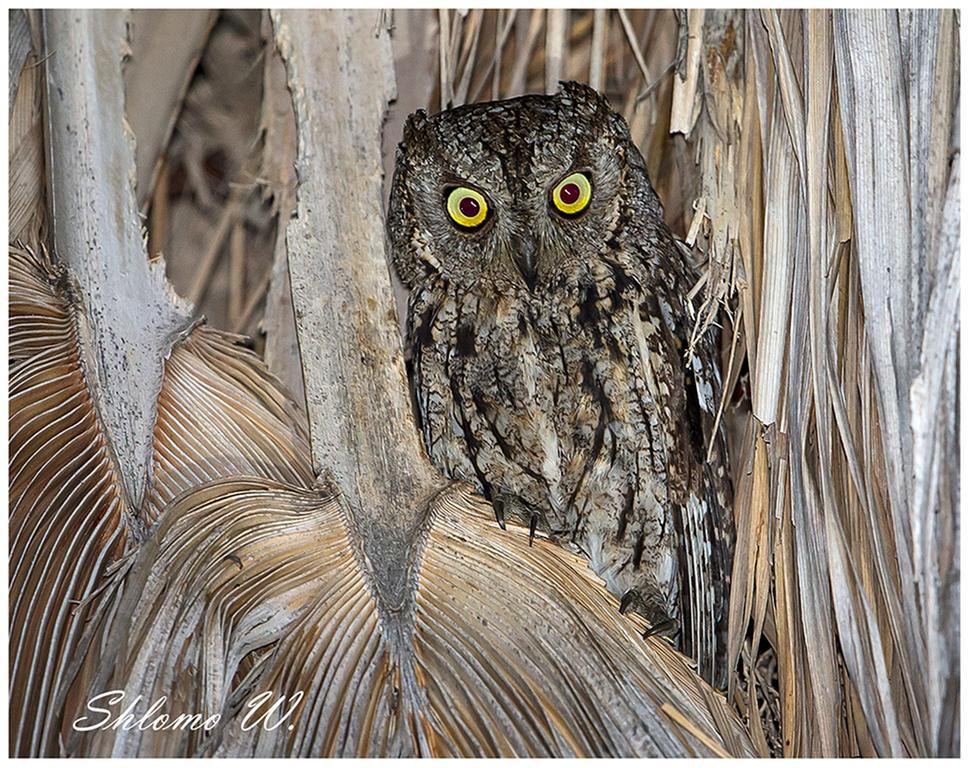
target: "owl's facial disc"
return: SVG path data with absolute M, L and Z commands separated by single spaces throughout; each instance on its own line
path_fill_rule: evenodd
M 598 254 L 623 242 L 628 227 L 639 228 L 641 221 L 622 213 L 645 205 L 659 216 L 660 207 L 646 177 L 642 159 L 630 140 L 628 127 L 601 96 L 585 87 L 565 84 L 558 95 L 531 95 L 503 101 L 463 105 L 429 117 L 421 111 L 408 119 L 399 151 L 388 213 L 388 230 L 395 270 L 410 289 L 429 282 L 477 292 L 527 291 L 538 295 L 578 276 L 587 276 Z

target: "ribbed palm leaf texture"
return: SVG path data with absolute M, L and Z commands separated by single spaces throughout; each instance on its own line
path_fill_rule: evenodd
M 151 488 L 141 509 L 132 509 L 126 499 L 108 440 L 100 423 L 95 399 L 86 379 L 82 308 L 68 272 L 27 248 L 10 247 L 10 752 L 17 755 L 57 754 L 62 715 L 76 706 L 76 695 L 87 687 L 79 676 L 96 621 L 114 605 L 111 574 L 146 538 L 165 505 L 181 492 L 226 474 L 248 474 L 304 486 L 312 483 L 305 432 L 286 397 L 259 359 L 240 345 L 241 338 L 200 326 L 170 351 L 158 400 Z
M 725 702 L 661 639 L 642 640 L 643 622 L 625 616 L 582 560 L 516 526 L 499 531 L 489 506 L 463 485 L 450 485 L 426 502 L 427 514 L 407 557 L 415 565 L 406 604 L 390 607 L 374 590 L 372 569 L 338 488 L 314 481 L 303 422 L 276 381 L 237 338 L 199 325 L 170 351 L 159 397 L 150 492 L 140 510 L 128 505 L 86 376 L 82 310 L 68 272 L 24 248 L 11 248 L 11 752 L 22 755 L 314 755 L 699 755 L 751 753 L 750 743 Z M 117 688 L 147 704 L 165 695 L 167 712 L 219 714 L 221 724 L 212 731 L 111 729 L 80 734 L 70 728 L 91 695 Z M 247 717 L 266 713 L 279 696 L 286 697 L 292 727 L 243 729 Z M 274 697 L 253 708 L 254 697 L 267 690 Z

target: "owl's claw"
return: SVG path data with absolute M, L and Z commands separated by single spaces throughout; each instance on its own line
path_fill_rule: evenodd
M 502 530 L 506 530 L 505 515 L 505 502 L 498 498 L 493 498 L 492 504 L 496 520 Z
M 678 628 L 679 624 L 677 619 L 668 617 L 646 610 L 640 594 L 636 589 L 629 589 L 620 597 L 619 612 L 625 614 L 632 609 L 649 621 L 653 622 L 641 636 L 645 639 L 654 635 L 665 634 Z
M 632 589 L 627 591 L 621 596 L 619 607 L 619 611 L 621 615 L 625 614 L 638 597 L 638 593 Z
M 666 633 L 667 632 L 676 628 L 678 622 L 674 619 L 668 618 L 648 628 L 642 635 L 643 639 L 646 639 L 652 636 Z

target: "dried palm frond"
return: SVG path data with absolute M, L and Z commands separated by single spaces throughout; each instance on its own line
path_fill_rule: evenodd
M 151 198 L 149 237 L 152 259 L 164 254 L 169 279 L 177 291 L 187 298 L 217 326 L 252 336 L 257 349 L 263 349 L 257 325 L 269 284 L 280 209 L 272 195 L 282 181 L 279 174 L 264 174 L 282 167 L 286 157 L 273 155 L 277 147 L 264 145 L 267 106 L 271 99 L 263 91 L 269 49 L 265 46 L 262 29 L 265 12 L 257 10 L 196 11 L 183 9 L 135 13 L 130 67 L 141 77 L 128 76 L 126 84 L 129 95 L 126 105 L 137 138 L 139 183 L 151 178 L 141 155 L 145 144 L 159 157 L 155 185 L 147 190 Z M 160 44 L 172 60 L 173 74 L 162 76 L 145 70 L 154 64 Z M 165 45 L 164 36 L 173 26 L 185 30 L 177 47 Z M 159 146 L 159 124 L 171 129 L 171 140 Z M 206 42 L 198 54 L 199 66 L 191 66 L 195 43 Z
M 312 483 L 304 421 L 295 404 L 258 357 L 244 347 L 246 339 L 201 325 L 173 350 L 166 364 L 162 389 L 159 396 L 155 441 L 154 490 L 145 514 L 147 522 L 154 522 L 168 503 L 184 490 L 221 477 L 240 474 L 268 478 L 304 487 Z
M 255 475 L 303 486 L 312 484 L 306 438 L 292 404 L 256 357 L 229 335 L 200 326 L 173 350 L 167 361 L 154 434 L 152 484 L 141 509 L 133 509 L 128 501 L 82 365 L 84 341 L 77 333 L 84 305 L 68 271 L 23 248 L 10 248 L 11 419 L 10 423 L 11 691 L 11 745 L 15 753 L 49 753 L 55 743 L 61 708 L 86 644 L 85 622 L 106 607 L 105 580 L 120 557 L 138 545 L 162 508 L 180 492 L 212 479 L 233 474 Z
M 163 157 L 188 87 L 218 13 L 210 10 L 138 9 L 132 12 L 129 34 L 131 53 L 124 68 L 126 96 L 126 115 L 136 139 L 135 155 L 136 169 L 136 194 L 140 208 L 146 209 L 159 173 L 164 167 Z
M 725 703 L 660 639 L 641 640 L 644 624 L 624 618 L 581 559 L 544 540 L 530 546 L 528 529 L 509 525 L 508 535 L 497 536 L 490 506 L 458 486 L 432 499 L 428 532 L 423 533 L 410 635 L 397 639 L 369 584 L 369 567 L 355 539 L 354 525 L 334 487 L 312 490 L 251 478 L 235 478 L 199 488 L 170 505 L 153 541 L 141 554 L 126 585 L 139 596 L 125 653 L 109 687 L 152 701 L 163 695 L 179 711 L 222 715 L 213 734 L 103 731 L 90 754 L 312 756 L 368 755 L 678 755 L 746 754 L 751 750 Z M 241 725 L 267 713 L 278 697 L 286 697 L 290 728 L 245 730 Z M 253 704 L 263 691 L 273 691 L 271 702 Z
M 79 363 L 77 330 L 70 315 L 68 295 L 54 291 L 57 284 L 66 287 L 66 274 L 24 249 L 10 249 L 10 519 L 10 752 L 19 755 L 50 754 L 56 747 L 61 712 L 58 703 L 70 682 L 70 671 L 85 628 L 85 618 L 107 568 L 124 552 L 129 531 L 124 518 L 128 515 L 112 459 Z
M 45 176 L 42 98 L 44 83 L 37 38 L 38 11 L 10 10 L 11 53 L 21 52 L 10 72 L 10 104 L 8 142 L 8 208 L 9 242 L 19 239 L 29 242 L 41 242 L 47 235 L 47 212 L 44 190 Z
M 737 326 L 732 344 L 732 378 L 745 356 L 752 383 L 752 416 L 736 460 L 738 537 L 731 611 L 731 655 L 740 659 L 739 711 L 747 713 L 753 740 L 789 755 L 924 755 L 952 753 L 957 740 L 952 713 L 958 687 L 955 625 L 940 621 L 939 605 L 956 606 L 956 474 L 934 459 L 955 444 L 955 392 L 951 357 L 956 337 L 956 241 L 949 236 L 956 211 L 957 159 L 948 146 L 956 108 L 954 16 L 949 12 L 766 12 L 735 14 L 730 27 L 719 14 L 707 15 L 697 35 L 703 109 L 693 130 L 702 176 L 700 203 L 708 253 L 707 296 L 734 305 Z M 776 714 L 761 706 L 766 690 L 756 669 L 766 643 L 776 663 L 781 705 Z M 733 76 L 719 65 L 740 44 L 742 66 Z M 934 338 L 920 337 L 932 317 Z M 718 204 L 725 195 L 744 203 Z
M 79 705 L 78 692 L 86 689 L 101 647 L 93 639 L 99 622 L 117 608 L 110 578 L 122 557 L 143 542 L 160 508 L 185 489 L 223 475 L 245 473 L 308 486 L 312 482 L 305 431 L 293 405 L 258 358 L 240 345 L 239 337 L 190 325 L 177 335 L 156 324 L 156 304 L 161 317 L 179 317 L 180 308 L 154 279 L 141 281 L 148 259 L 126 265 L 128 244 L 118 245 L 132 230 L 113 233 L 108 225 L 98 229 L 100 249 L 90 253 L 83 238 L 94 217 L 74 229 L 58 230 L 58 242 L 67 248 L 65 264 L 53 264 L 44 254 L 19 245 L 10 247 L 11 411 L 10 423 L 11 695 L 10 748 L 14 754 L 58 754 L 70 737 L 70 712 Z M 77 183 L 62 153 L 73 132 L 56 134 L 54 193 L 60 206 L 73 195 L 101 201 L 100 170 Z M 117 142 L 89 150 L 89 158 L 124 155 L 123 122 L 111 126 Z M 123 16 L 108 17 L 88 27 L 84 39 L 123 31 Z M 131 322 L 130 308 L 103 287 L 112 280 L 126 302 L 142 300 L 142 316 Z M 74 76 L 67 62 L 54 75 L 68 82 Z M 47 28 L 50 35 L 67 34 L 56 22 Z M 51 122 L 56 133 L 64 113 L 55 111 Z M 139 417 L 143 401 L 152 411 L 143 423 Z M 132 190 L 112 192 L 131 204 Z M 121 45 L 115 51 L 119 86 Z M 111 105 L 102 101 L 96 108 L 110 114 Z M 87 22 L 54 20 L 77 25 L 72 35 Z M 150 430 L 144 439 L 138 430 L 144 422 Z M 76 82 L 82 94 L 89 81 Z M 71 220 L 69 208 L 59 221 Z

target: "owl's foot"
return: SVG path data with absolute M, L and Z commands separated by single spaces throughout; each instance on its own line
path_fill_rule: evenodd
M 642 635 L 643 640 L 655 635 L 664 635 L 670 633 L 672 634 L 678 627 L 678 623 L 676 619 L 668 618 L 648 628 Z
M 640 597 L 638 591 L 631 589 L 625 592 L 620 599 L 619 610 L 621 615 L 625 614 L 630 608 L 633 605 L 640 602 Z
M 526 518 L 529 518 L 529 546 L 532 547 L 539 523 L 545 521 L 540 521 L 540 514 L 515 497 L 503 496 L 496 496 L 491 501 L 497 523 L 502 530 L 506 530 L 506 514 L 511 514 L 512 519 L 519 524 L 524 524 Z
M 655 608 L 651 610 L 650 605 L 637 589 L 629 589 L 620 597 L 619 612 L 624 615 L 631 610 L 645 618 L 651 624 L 643 634 L 644 639 L 654 635 L 663 635 L 674 634 L 680 626 L 678 620 L 665 615 Z

